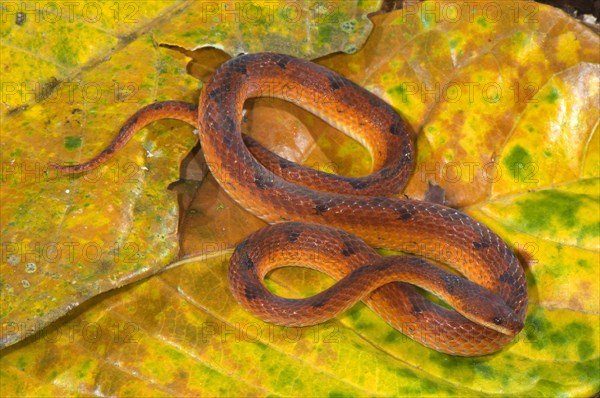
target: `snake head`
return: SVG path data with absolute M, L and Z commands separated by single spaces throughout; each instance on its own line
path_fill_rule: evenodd
M 516 336 L 522 329 L 524 325 L 522 320 L 514 313 L 514 311 L 505 305 L 503 306 L 507 308 L 496 312 L 490 320 L 488 317 L 483 325 L 487 327 L 509 336 Z
M 477 299 L 469 302 L 465 307 L 465 312 L 461 311 L 465 317 L 479 324 L 503 334 L 510 336 L 516 336 L 522 329 L 524 325 L 522 320 L 502 299 L 485 288 L 482 288 L 477 294 Z

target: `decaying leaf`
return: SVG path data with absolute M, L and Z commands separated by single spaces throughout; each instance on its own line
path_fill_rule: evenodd
M 47 167 L 50 162 L 78 162 L 90 158 L 108 144 L 125 120 L 143 105 L 167 99 L 197 101 L 201 83 L 185 73 L 186 59 L 181 54 L 158 47 L 157 42 L 199 31 L 188 28 L 207 29 L 201 43 L 218 42 L 234 54 L 239 45 L 222 42 L 224 37 L 232 37 L 232 24 L 214 24 L 220 14 L 206 18 L 209 13 L 204 6 L 212 4 L 221 7 L 242 7 L 242 3 L 222 3 L 191 2 L 184 6 L 171 3 L 117 2 L 103 5 L 80 5 L 57 3 L 42 10 L 40 16 L 19 24 L 2 24 L 9 48 L 3 51 L 3 69 L 12 80 L 3 83 L 7 91 L 3 120 L 2 231 L 3 257 L 1 266 L 3 291 L 0 317 L 4 326 L 0 346 L 11 344 L 39 330 L 90 297 L 152 274 L 172 261 L 178 253 L 176 195 L 166 190 L 169 183 L 177 179 L 179 163 L 194 141 L 191 127 L 168 121 L 157 123 L 136 136 L 117 160 L 83 175 L 62 175 Z M 340 26 L 327 25 L 338 36 L 326 46 L 342 48 L 348 38 L 360 41 L 371 24 L 364 17 L 365 9 L 347 2 L 336 8 L 334 17 L 363 20 L 357 32 L 344 32 Z M 89 40 L 89 46 L 75 46 L 67 37 L 78 37 L 82 31 Z M 253 24 L 235 27 L 235 32 L 243 37 L 252 36 Z M 295 24 L 321 30 L 321 23 L 303 18 Z M 296 3 L 302 12 L 322 12 L 318 5 Z M 41 65 L 34 73 L 20 68 L 21 63 Z M 274 19 L 280 24 L 286 22 L 287 13 Z M 18 13 L 18 9 L 9 8 L 5 17 Z M 72 19 L 60 13 L 77 13 Z M 52 39 L 43 43 L 44 35 L 51 35 Z M 59 67 L 44 67 L 44 61 Z M 99 17 L 90 13 L 98 8 Z M 190 18 L 197 22 L 187 26 Z M 11 53 L 20 48 L 18 56 Z

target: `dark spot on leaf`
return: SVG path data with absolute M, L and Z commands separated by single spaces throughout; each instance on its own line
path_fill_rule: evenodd
M 37 98 L 37 102 L 41 102 L 52 94 L 55 89 L 60 83 L 60 81 L 54 77 L 52 77 L 46 82 L 42 85 L 41 89 L 38 94 L 39 98 Z
M 26 19 L 26 14 L 23 12 L 20 11 L 16 13 L 16 24 L 20 26 L 21 26 L 25 23 Z
M 64 138 L 64 144 L 65 148 L 69 150 L 73 150 L 81 147 L 82 141 L 81 137 L 69 136 Z
M 137 32 L 132 32 L 132 33 L 125 35 L 119 36 L 119 40 L 124 44 L 129 43 L 133 41 L 137 38 L 138 34 Z
M 7 113 L 7 115 L 12 116 L 20 113 L 28 109 L 28 105 L 23 105 L 9 110 Z

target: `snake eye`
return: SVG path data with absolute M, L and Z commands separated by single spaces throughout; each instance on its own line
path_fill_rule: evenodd
M 502 324 L 503 320 L 501 317 L 495 317 L 493 320 L 493 322 L 497 325 L 498 325 Z

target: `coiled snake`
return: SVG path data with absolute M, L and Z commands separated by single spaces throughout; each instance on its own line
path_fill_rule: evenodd
M 175 101 L 158 102 L 141 109 L 129 119 L 109 146 L 94 159 L 78 165 L 54 167 L 67 172 L 85 172 L 106 161 L 140 129 L 152 121 L 165 118 L 179 119 L 198 127 L 202 150 L 212 173 L 229 195 L 250 212 L 272 224 L 254 233 L 238 245 L 231 259 L 229 277 L 231 291 L 240 304 L 259 318 L 282 325 L 299 326 L 317 324 L 333 317 L 362 300 L 391 325 L 422 344 L 442 352 L 463 356 L 482 355 L 495 352 L 511 341 L 523 326 L 527 304 L 527 288 L 524 273 L 515 255 L 499 237 L 484 225 L 459 211 L 438 204 L 387 197 L 402 190 L 412 171 L 414 154 L 412 137 L 405 123 L 387 103 L 347 79 L 324 67 L 285 55 L 258 52 L 234 58 L 222 65 L 203 89 L 198 105 Z M 265 95 L 288 100 L 313 113 L 362 143 L 372 154 L 374 172 L 368 176 L 356 178 L 328 174 L 304 167 L 279 157 L 239 131 L 245 99 Z M 339 280 L 332 287 L 314 296 L 301 299 L 281 298 L 266 289 L 262 280 L 271 269 L 292 264 L 317 269 Z M 415 256 L 381 256 L 369 246 L 413 252 L 449 265 L 468 280 Z M 451 305 L 456 311 L 449 310 L 428 300 L 412 285 L 427 289 Z

